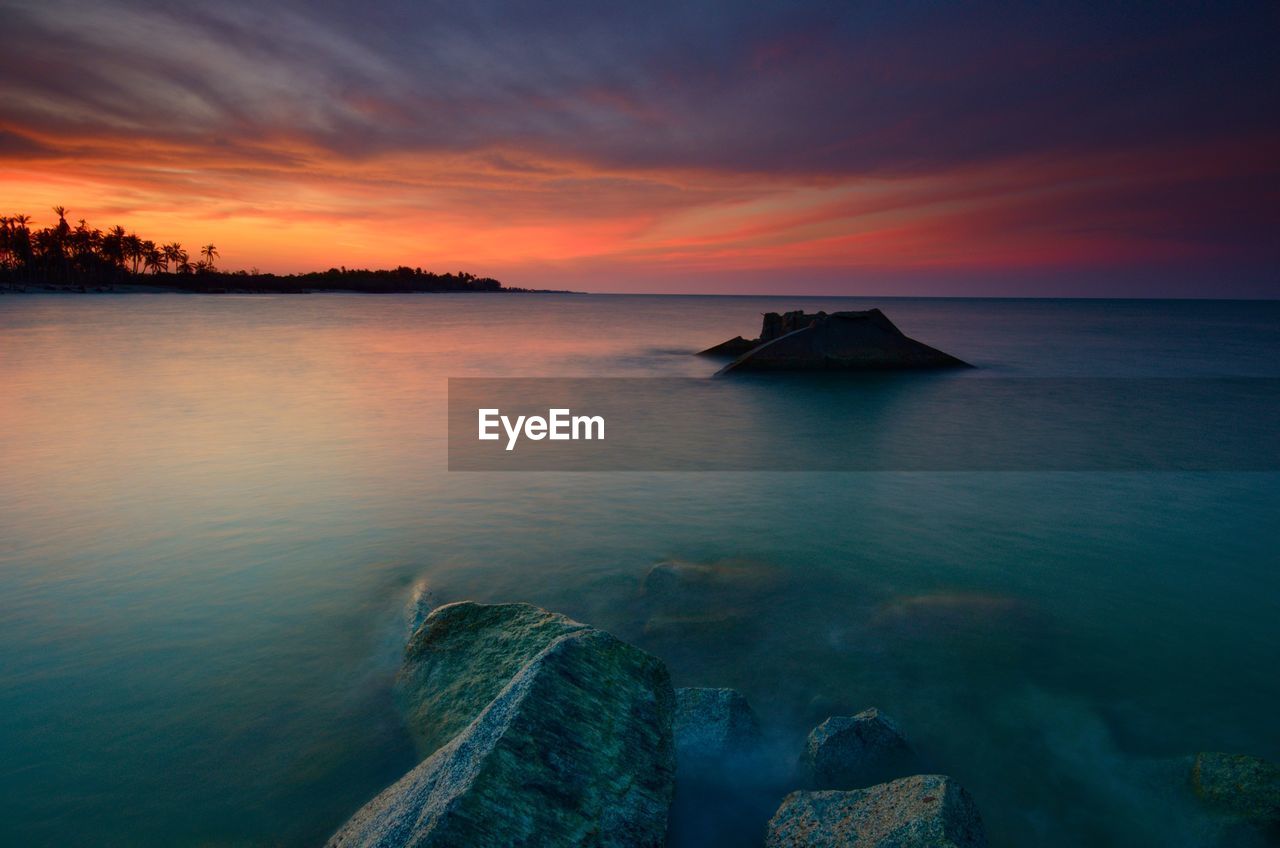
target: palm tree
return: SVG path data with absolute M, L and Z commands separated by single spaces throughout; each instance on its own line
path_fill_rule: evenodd
M 182 249 L 180 243 L 174 242 L 163 246 L 162 250 L 165 256 L 166 262 L 173 264 L 174 270 L 181 273 L 185 273 L 190 271 L 191 267 L 188 261 L 188 255 L 186 251 Z
M 201 250 L 201 255 L 204 259 L 204 267 L 208 270 L 214 270 L 214 260 L 219 257 L 218 249 L 211 243 L 204 246 Z
M 28 225 L 33 221 L 29 215 L 19 213 L 10 218 L 10 250 L 19 266 L 29 265 L 33 258 L 31 234 Z
M 116 267 L 123 269 L 125 265 L 125 259 L 124 248 L 126 236 L 126 231 L 122 226 L 117 225 L 103 235 L 101 250 L 103 258 Z
M 132 263 L 131 271 L 134 275 L 138 273 L 139 266 L 145 258 L 145 248 L 142 240 L 136 233 L 132 233 L 124 237 L 123 244 L 123 248 L 124 256 Z
M 70 228 L 66 220 L 66 208 L 59 205 L 51 208 L 59 218 L 59 222 L 57 226 L 58 234 L 60 237 L 64 236 L 69 232 Z

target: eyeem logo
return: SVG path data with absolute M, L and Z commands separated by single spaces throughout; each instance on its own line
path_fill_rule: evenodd
M 539 416 L 518 416 L 513 420 L 508 416 L 502 415 L 498 408 L 479 408 L 478 413 L 478 438 L 483 441 L 500 440 L 499 426 L 507 436 L 506 451 L 512 451 L 521 435 L 531 440 L 539 441 L 545 438 L 555 441 L 566 440 L 604 440 L 604 416 L 575 416 L 568 408 L 550 408 L 546 418 Z

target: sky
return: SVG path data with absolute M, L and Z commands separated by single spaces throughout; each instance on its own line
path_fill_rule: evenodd
M 158 241 L 218 245 L 221 267 L 293 272 L 340 266 L 469 270 L 513 285 L 598 291 L 795 294 L 1280 297 L 1280 3 L 969 4 L 432 2 L 0 0 L 0 213 L 25 212 L 47 226 L 57 203 L 102 229 L 118 223 Z

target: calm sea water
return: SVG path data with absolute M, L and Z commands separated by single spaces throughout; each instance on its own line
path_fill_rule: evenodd
M 782 763 L 817 719 L 874 705 L 897 717 L 928 762 L 973 791 L 996 846 L 1195 845 L 1203 823 L 1176 790 L 1174 758 L 1209 748 L 1280 758 L 1280 473 L 450 473 L 445 470 L 446 378 L 465 376 L 707 376 L 718 366 L 688 352 L 756 328 L 763 310 L 882 307 L 906 332 L 1000 376 L 1280 376 L 1280 303 L 537 296 L 5 296 L 0 308 L 0 845 L 314 845 L 415 760 L 388 697 L 410 596 L 425 584 L 439 600 L 531 601 L 601 626 L 667 659 L 678 685 L 733 685 L 754 701 Z M 716 564 L 725 578 L 671 602 L 641 590 L 647 569 L 666 558 Z M 686 844 L 702 841 L 696 803 L 683 805 L 675 831 Z M 1186 408 L 1187 419 L 1220 422 L 1207 408 Z

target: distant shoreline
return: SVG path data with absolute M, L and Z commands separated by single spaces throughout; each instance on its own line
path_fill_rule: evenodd
M 481 288 L 440 288 L 421 286 L 395 286 L 391 285 L 365 286 L 354 284 L 344 286 L 314 285 L 308 286 L 280 285 L 274 286 L 258 284 L 242 285 L 201 284 L 197 285 L 144 284 L 132 283 L 88 285 L 81 284 L 17 283 L 0 283 L 0 295 L 71 294 L 193 294 L 220 295 L 287 294 L 291 295 L 328 294 L 580 294 L 570 290 L 533 289 L 517 287 Z

